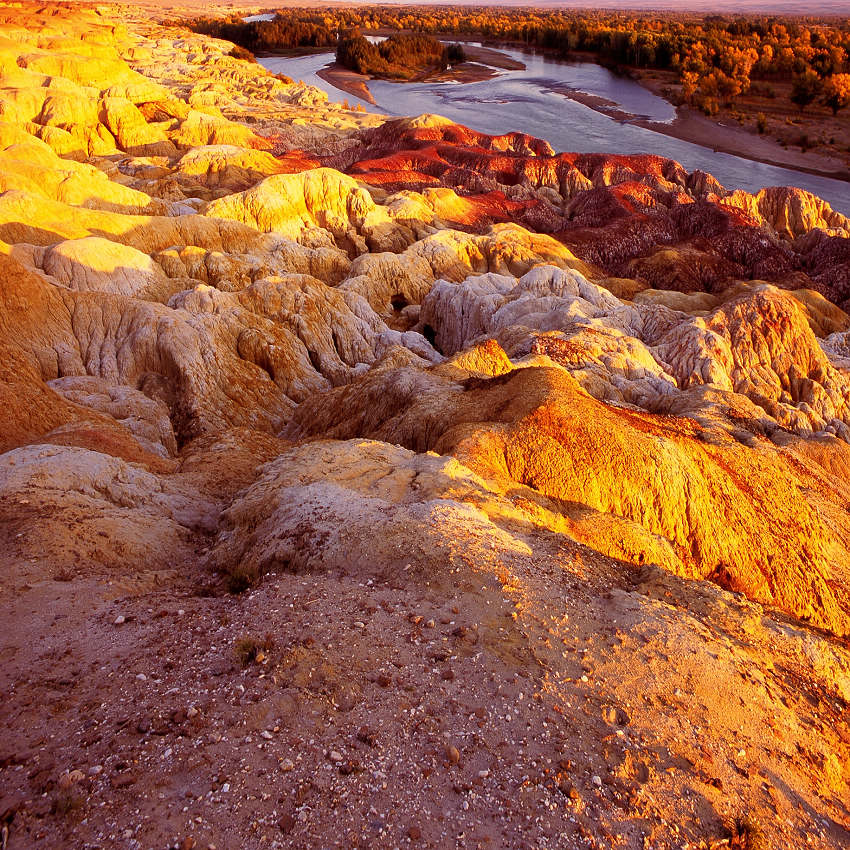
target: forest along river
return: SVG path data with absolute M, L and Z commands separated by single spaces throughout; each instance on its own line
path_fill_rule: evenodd
M 330 99 L 363 106 L 367 110 L 393 116 L 412 116 L 433 112 L 487 134 L 501 134 L 516 130 L 547 140 L 556 151 L 628 154 L 652 153 L 679 161 L 689 172 L 698 169 L 711 173 L 728 189 L 740 188 L 754 192 L 766 186 L 797 186 L 827 200 L 834 209 L 850 216 L 850 183 L 761 163 L 713 150 L 613 118 L 558 93 L 558 87 L 576 90 L 614 102 L 621 111 L 657 122 L 671 122 L 675 116 L 674 106 L 631 80 L 619 77 L 593 63 L 561 63 L 536 54 L 501 48 L 500 52 L 526 65 L 525 71 L 496 70 L 498 75 L 485 81 L 464 83 L 452 82 L 397 83 L 373 79 L 367 83 L 376 103 L 371 105 L 337 89 L 318 77 L 316 73 L 334 60 L 334 55 L 328 52 L 301 57 L 269 57 L 258 60 L 266 68 L 328 91 Z

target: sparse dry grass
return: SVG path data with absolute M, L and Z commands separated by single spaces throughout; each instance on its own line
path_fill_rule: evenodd
M 264 638 L 259 638 L 252 635 L 247 635 L 237 639 L 234 649 L 236 655 L 238 659 L 243 666 L 247 666 L 254 662 L 261 662 L 274 647 L 274 637 L 270 634 L 266 634 Z

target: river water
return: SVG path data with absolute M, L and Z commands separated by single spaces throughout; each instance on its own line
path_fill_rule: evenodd
M 827 200 L 837 210 L 850 216 L 850 183 L 765 164 L 719 152 L 612 118 L 558 93 L 557 86 L 565 86 L 615 102 L 622 111 L 660 122 L 671 122 L 675 116 L 674 107 L 630 79 L 620 78 L 594 63 L 561 63 L 537 54 L 502 48 L 502 52 L 526 65 L 524 71 L 501 71 L 492 79 L 472 83 L 444 82 L 402 83 L 374 80 L 367 83 L 376 102 L 373 106 L 335 88 L 315 75 L 335 58 L 330 52 L 300 57 L 272 57 L 259 60 L 264 67 L 325 90 L 332 100 L 346 100 L 353 106 L 358 104 L 371 111 L 394 116 L 411 116 L 433 112 L 490 135 L 519 131 L 547 140 L 556 151 L 628 154 L 652 153 L 679 161 L 688 171 L 699 169 L 712 173 L 726 188 L 756 191 L 765 186 L 787 185 L 801 187 Z

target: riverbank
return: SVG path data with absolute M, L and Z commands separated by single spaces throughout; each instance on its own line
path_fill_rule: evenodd
M 769 137 L 755 134 L 741 127 L 731 126 L 711 119 L 685 106 L 676 106 L 676 118 L 671 122 L 651 121 L 623 110 L 610 100 L 565 86 L 553 86 L 552 90 L 612 119 L 627 123 L 720 152 L 730 154 L 757 162 L 839 180 L 850 181 L 850 168 L 838 158 L 786 148 Z
M 715 121 L 685 106 L 677 106 L 677 118 L 670 124 L 635 119 L 632 123 L 663 134 L 710 148 L 718 152 L 731 154 L 758 162 L 840 180 L 850 181 L 850 168 L 840 159 L 783 147 L 772 138 L 754 133 L 742 128 Z
M 771 108 L 755 98 L 744 98 L 739 104 L 743 113 L 723 112 L 715 119 L 682 104 L 677 104 L 670 96 L 669 78 L 655 72 L 634 74 L 633 79 L 646 89 L 676 106 L 677 116 L 673 123 L 666 124 L 636 120 L 635 123 L 648 129 L 723 152 L 760 162 L 841 180 L 850 180 L 850 160 L 836 154 L 834 146 L 825 146 L 824 152 L 792 146 L 786 137 L 788 132 L 802 135 L 805 129 L 820 128 L 835 136 L 848 138 L 845 127 L 837 125 L 846 123 L 844 119 L 821 120 L 816 116 L 791 115 L 774 107 L 773 112 L 768 114 L 767 133 L 757 133 L 754 113 Z M 742 122 L 748 117 L 754 123 L 749 126 Z M 827 122 L 838 126 L 827 128 Z

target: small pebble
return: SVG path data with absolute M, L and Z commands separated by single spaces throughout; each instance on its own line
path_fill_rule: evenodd
M 127 618 L 123 615 L 119 615 L 115 618 L 114 623 L 114 625 L 119 626 L 125 623 Z

